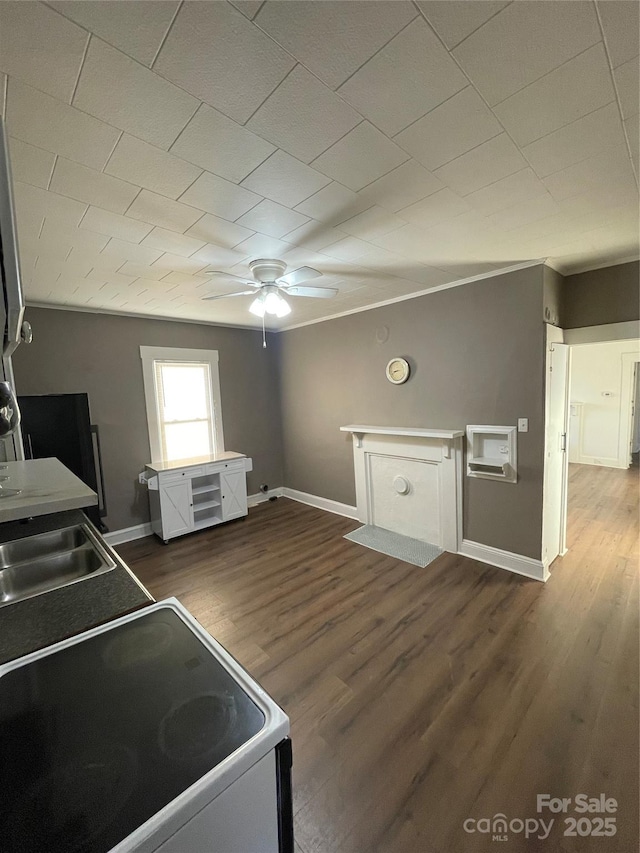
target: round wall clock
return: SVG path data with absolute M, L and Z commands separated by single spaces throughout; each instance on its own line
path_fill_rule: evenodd
M 410 375 L 410 367 L 408 363 L 404 358 L 398 357 L 394 357 L 388 362 L 386 369 L 386 375 L 388 380 L 394 384 L 401 384 L 407 381 Z

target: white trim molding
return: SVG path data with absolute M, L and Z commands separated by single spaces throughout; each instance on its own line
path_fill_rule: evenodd
M 464 539 L 458 553 L 463 556 L 539 581 L 546 582 L 550 575 L 548 567 L 543 561 L 500 549 L 470 540 Z
M 261 492 L 247 496 L 247 504 L 249 508 L 251 508 L 263 503 L 268 502 L 270 499 L 283 496 L 283 487 L 277 487 L 269 490 L 266 492 Z
M 285 487 L 281 488 L 281 496 L 316 508 L 356 520 L 358 520 L 358 512 L 356 507 L 318 496 Z
M 107 544 L 113 547 L 124 543 L 149 536 L 153 534 L 151 523 L 149 522 L 105 533 L 103 537 Z

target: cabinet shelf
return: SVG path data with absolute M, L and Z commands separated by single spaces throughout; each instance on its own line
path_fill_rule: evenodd
M 196 521 L 194 521 L 194 529 L 197 530 L 205 528 L 210 527 L 222 521 L 221 517 L 217 515 L 209 515 L 204 518 Z
M 207 501 L 199 503 L 194 503 L 193 506 L 194 513 L 200 512 L 206 509 L 209 509 L 221 506 L 220 501 L 212 500 Z
M 209 484 L 201 486 L 193 487 L 192 490 L 193 495 L 203 494 L 209 492 L 213 492 L 220 491 L 219 485 L 214 485 Z

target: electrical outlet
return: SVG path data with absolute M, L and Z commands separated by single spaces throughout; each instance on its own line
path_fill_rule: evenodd
M 528 432 L 528 418 L 519 418 L 518 421 L 518 432 Z

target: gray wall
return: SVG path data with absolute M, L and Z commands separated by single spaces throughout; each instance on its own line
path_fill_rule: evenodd
M 640 271 L 640 263 L 636 261 L 573 275 L 566 276 L 563 283 L 563 295 L 561 315 L 561 326 L 567 329 L 622 322 L 640 319 L 640 295 L 639 291 Z
M 279 334 L 285 483 L 288 487 L 353 505 L 355 494 L 351 436 L 339 431 L 339 426 L 351 423 L 462 429 L 468 424 L 515 425 L 519 417 L 529 417 L 529 432 L 518 436 L 519 483 L 506 484 L 464 477 L 465 498 L 464 535 L 471 540 L 535 558 L 541 557 L 542 498 L 544 431 L 543 407 L 544 393 L 544 299 L 543 268 L 538 266 Z M 405 356 L 412 366 L 412 377 L 404 386 L 392 386 L 385 377 L 385 365 L 395 355 Z M 390 332 L 386 343 L 378 344 L 375 331 L 386 326 Z
M 108 508 L 107 525 L 114 530 L 145 522 L 149 518 L 147 490 L 137 483 L 137 476 L 150 456 L 139 345 L 218 349 L 225 443 L 226 449 L 242 452 L 253 458 L 254 469 L 248 478 L 249 493 L 256 493 L 261 482 L 274 487 L 282 485 L 282 461 L 280 408 L 275 368 L 276 353 L 273 335 L 269 335 L 267 350 L 262 349 L 260 332 L 205 325 L 28 307 L 27 316 L 34 329 L 34 343 L 19 347 L 13 360 L 17 388 L 20 394 L 88 392 L 92 418 L 100 427 Z

